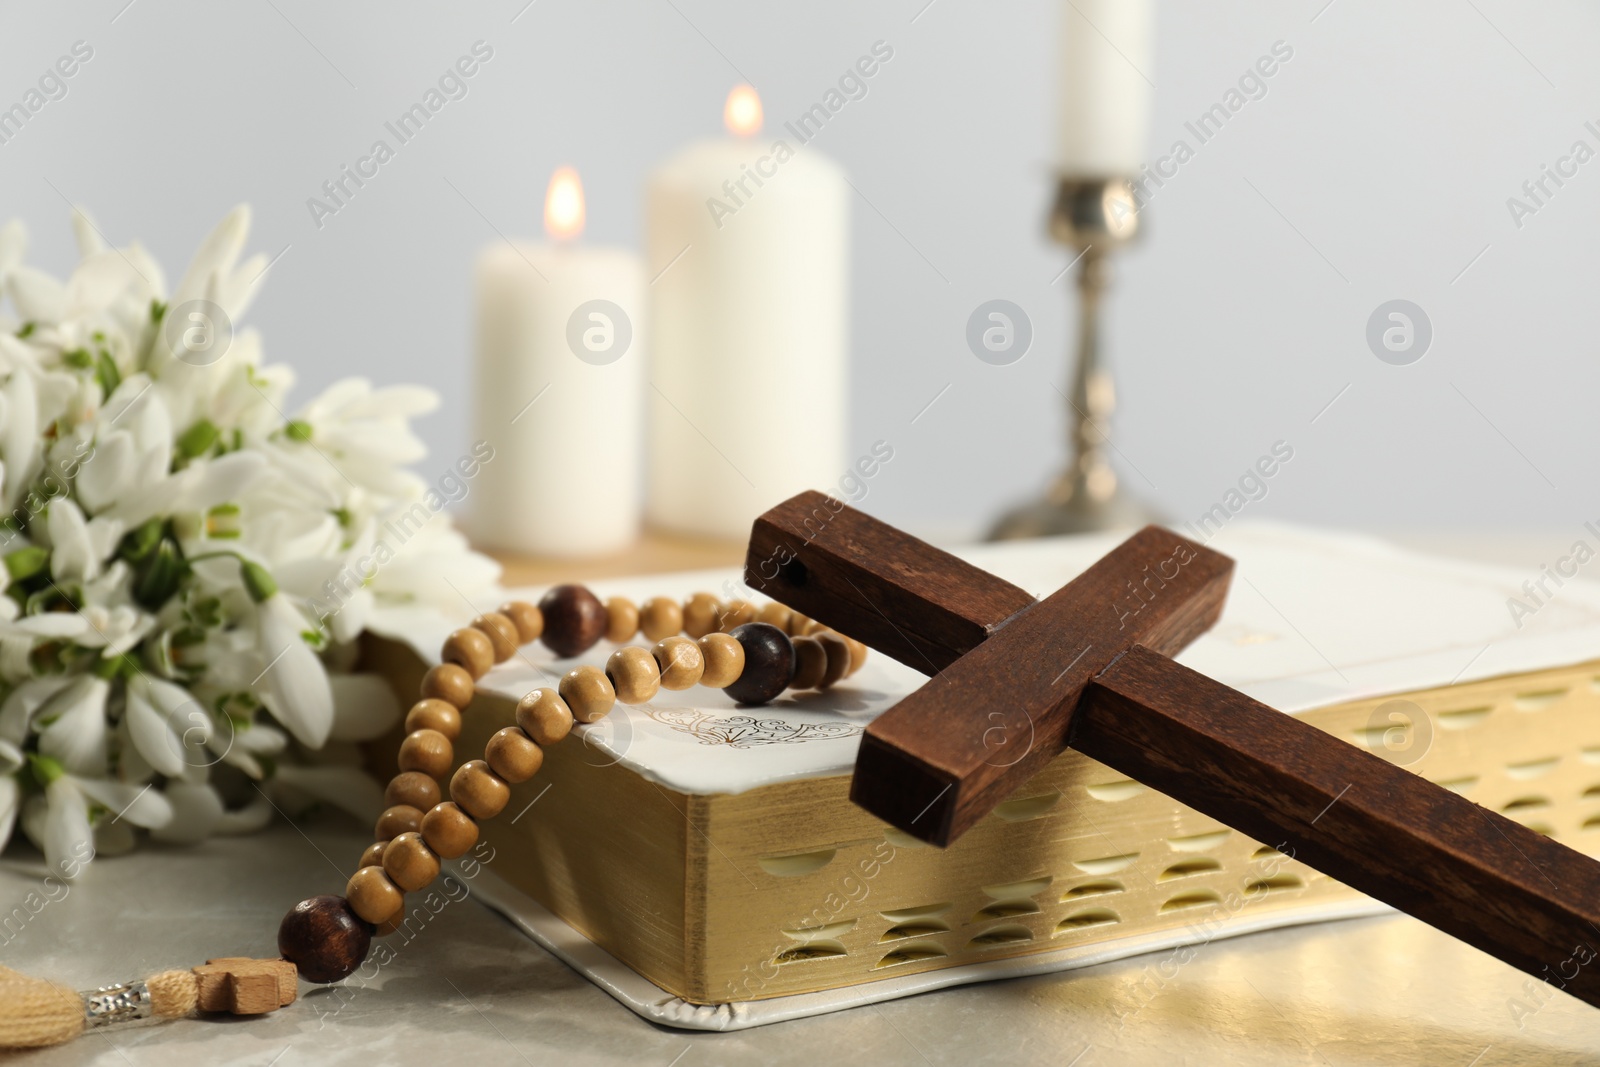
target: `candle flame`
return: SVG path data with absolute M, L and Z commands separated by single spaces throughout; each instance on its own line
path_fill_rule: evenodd
M 763 124 L 763 109 L 759 95 L 753 87 L 747 84 L 735 86 L 730 92 L 725 103 L 724 119 L 727 129 L 736 136 L 749 137 L 759 132 Z
M 557 240 L 571 240 L 580 236 L 585 226 L 586 212 L 583 188 L 578 174 L 573 167 L 559 167 L 553 174 L 548 187 L 544 213 L 545 227 L 550 236 Z

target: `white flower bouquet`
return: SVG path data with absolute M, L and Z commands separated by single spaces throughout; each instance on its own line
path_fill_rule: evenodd
M 353 671 L 356 637 L 391 605 L 426 603 L 454 611 L 495 584 L 498 566 L 469 550 L 421 479 L 403 468 L 426 454 L 408 421 L 437 405 L 428 389 L 343 380 L 291 417 L 282 411 L 294 376 L 287 367 L 262 365 L 259 336 L 232 328 L 250 304 L 268 265 L 264 256 L 239 262 L 249 226 L 249 209 L 240 207 L 206 239 L 177 288 L 168 291 L 160 268 L 138 244 L 109 249 L 86 215 L 73 214 L 81 261 L 66 283 L 23 264 L 27 236 L 19 222 L 0 229 L 0 737 L 0 849 L 18 826 L 44 853 L 53 872 L 70 877 L 95 855 L 131 849 L 142 834 L 174 843 L 259 828 L 274 815 L 322 801 L 370 818 L 382 804 L 379 786 L 359 770 L 357 743 L 389 729 L 400 710 L 382 679 Z M 409 534 L 399 548 L 386 543 L 383 531 L 404 516 Z

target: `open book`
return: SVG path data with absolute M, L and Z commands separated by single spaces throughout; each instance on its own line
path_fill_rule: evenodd
M 542 773 L 514 789 L 506 814 L 483 827 L 494 854 L 492 900 L 550 942 L 576 943 L 557 919 L 605 952 L 563 951 L 617 996 L 662 1023 L 729 1028 L 933 987 L 1164 950 L 1266 927 L 1372 912 L 1380 906 L 1295 861 L 1069 749 L 946 851 L 925 846 L 849 804 L 849 775 L 864 724 L 923 681 L 915 671 L 875 654 L 861 671 L 828 693 L 793 694 L 753 710 L 699 687 L 614 713 L 549 750 Z M 1521 573 L 1417 556 L 1364 538 L 1242 523 L 1210 543 L 1239 562 L 1223 621 L 1178 658 L 1185 664 L 1578 848 L 1600 852 L 1600 586 L 1568 579 L 1531 602 Z M 1117 537 L 1098 536 L 977 547 L 959 554 L 1042 598 L 1116 544 Z M 515 700 L 572 667 L 536 645 L 484 678 L 456 749 L 465 758 L 512 720 Z M 455 620 L 420 613 L 395 615 L 371 654 L 402 694 L 411 693 Z M 734 570 L 594 583 L 598 595 L 748 595 Z M 612 649 L 604 643 L 577 661 L 601 664 Z

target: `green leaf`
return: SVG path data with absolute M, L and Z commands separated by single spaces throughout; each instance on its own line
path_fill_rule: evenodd
M 278 592 L 277 584 L 268 571 L 260 565 L 246 560 L 241 560 L 241 576 L 247 591 L 255 603 L 262 603 Z
M 64 766 L 56 759 L 36 753 L 30 752 L 27 756 L 29 770 L 36 784 L 42 789 L 46 787 L 65 774 Z
M 41 546 L 29 546 L 7 554 L 4 558 L 5 567 L 12 581 L 22 581 L 40 574 L 48 567 L 50 552 Z
M 134 563 L 141 563 L 148 559 L 160 544 L 163 532 L 164 520 L 158 516 L 147 520 L 124 536 L 121 543 L 120 552 L 122 558 Z
M 179 547 L 171 539 L 164 539 L 134 583 L 134 597 L 140 604 L 153 611 L 158 610 L 174 595 L 188 571 L 187 563 L 183 560 Z
M 64 363 L 78 369 L 86 369 L 92 366 L 94 362 L 93 357 L 87 349 L 81 347 L 64 353 L 62 359 Z
M 23 324 L 16 334 L 17 338 L 25 339 L 31 336 L 36 328 L 36 324 L 30 321 Z
M 191 426 L 180 435 L 175 443 L 179 454 L 187 459 L 197 458 L 210 450 L 220 435 L 220 429 L 209 420 L 202 418 Z
M 104 397 L 109 398 L 122 380 L 120 372 L 107 351 L 100 350 L 96 364 L 95 377 L 102 388 Z
M 162 321 L 167 310 L 167 304 L 152 298 L 150 306 L 150 317 L 152 324 L 159 325 Z
M 299 442 L 309 442 L 313 435 L 313 428 L 311 424 L 303 420 L 291 420 L 286 424 L 285 433 L 290 439 Z

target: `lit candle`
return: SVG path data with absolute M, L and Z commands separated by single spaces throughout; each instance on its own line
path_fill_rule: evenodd
M 1152 38 L 1152 0 L 1069 0 L 1060 6 L 1062 34 L 1057 172 L 1068 178 L 1132 177 L 1138 173 L 1145 160 L 1152 87 L 1149 81 Z
M 653 274 L 648 518 L 653 526 L 705 536 L 743 540 L 755 516 L 801 489 L 835 487 L 845 471 L 849 186 L 839 166 L 808 145 L 757 141 L 762 121 L 761 101 L 752 88 L 742 85 L 729 94 L 724 117 L 732 137 L 694 143 L 654 171 L 648 183 L 648 260 Z
M 486 546 L 546 556 L 587 556 L 619 551 L 634 541 L 639 530 L 645 343 L 645 287 L 642 262 L 631 250 L 578 245 L 585 220 L 584 194 L 576 172 L 564 167 L 552 176 L 545 203 L 545 222 L 552 244 L 506 240 L 484 249 L 477 266 L 477 385 L 476 434 L 494 448 L 494 456 L 469 485 L 473 535 Z

